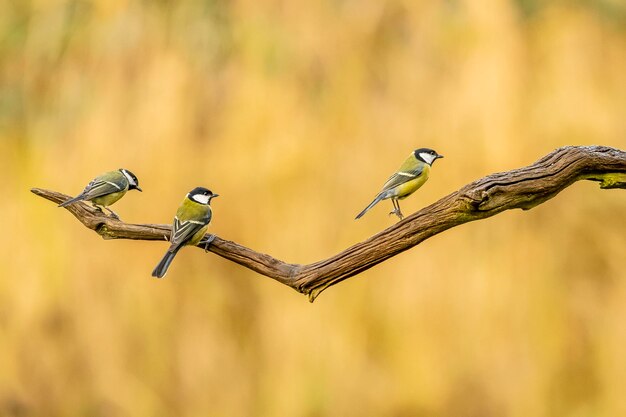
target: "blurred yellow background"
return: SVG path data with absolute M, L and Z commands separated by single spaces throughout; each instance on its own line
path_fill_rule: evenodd
M 356 223 L 353 219 L 413 148 L 432 147 L 447 158 L 436 162 L 429 182 L 401 205 L 407 215 L 482 176 L 527 165 L 562 145 L 597 144 L 626 148 L 626 4 L 620 0 L 542 1 L 538 0 L 432 1 L 373 0 L 281 1 L 4 0 L 0 12 L 0 164 L 2 168 L 0 294 L 0 416 L 626 416 L 626 192 L 599 190 L 596 183 L 576 183 L 552 200 L 528 212 L 514 211 L 452 229 L 323 293 L 314 304 L 292 290 L 216 256 L 190 247 L 179 254 L 165 280 L 157 281 L 149 275 L 168 246 L 165 242 L 104 241 L 63 210 L 29 193 L 30 187 L 43 187 L 75 195 L 97 174 L 124 166 L 138 175 L 144 193 L 131 192 L 112 208 L 127 222 L 168 223 L 186 192 L 200 184 L 222 195 L 214 203 L 213 233 L 289 262 L 309 263 L 331 255 L 395 223 L 386 200 Z

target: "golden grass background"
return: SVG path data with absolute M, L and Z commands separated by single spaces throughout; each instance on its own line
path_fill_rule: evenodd
M 326 257 L 393 224 L 386 201 L 357 222 L 352 220 L 412 149 L 428 145 L 447 157 L 435 164 L 430 181 L 401 206 L 407 215 L 483 175 L 527 165 L 561 145 L 598 144 L 626 148 L 626 6 L 621 0 L 567 1 L 509 0 L 459 1 L 131 1 L 4 0 L 0 12 L 0 164 L 2 168 L 0 294 L 0 416 L 626 416 L 626 195 L 621 191 L 600 191 L 594 183 L 578 183 L 530 212 L 512 212 L 450 230 L 324 293 L 313 305 L 288 288 L 195 248 L 182 251 L 163 282 L 149 276 L 167 243 L 100 240 L 65 211 L 28 193 L 31 187 L 45 187 L 76 195 L 95 174 L 125 166 L 136 173 L 145 192 L 131 192 L 113 207 L 125 221 L 169 223 L 185 192 L 200 184 L 222 195 L 214 203 L 213 233 L 290 262 L 307 263 Z

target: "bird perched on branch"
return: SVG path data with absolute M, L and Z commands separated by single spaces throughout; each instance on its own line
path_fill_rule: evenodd
M 361 217 L 376 204 L 382 200 L 391 199 L 395 209 L 388 214 L 395 214 L 402 220 L 403 215 L 400 209 L 399 201 L 409 196 L 423 185 L 428 179 L 431 167 L 435 160 L 444 157 L 433 150 L 428 148 L 422 148 L 414 150 L 401 166 L 398 171 L 391 176 L 383 186 L 382 190 L 375 198 L 362 212 L 357 215 L 355 219 L 359 219 Z
M 212 198 L 218 197 L 218 194 L 214 194 L 209 190 L 203 187 L 197 187 L 188 193 L 175 214 L 170 240 L 170 247 L 162 259 L 152 272 L 152 276 L 159 278 L 164 277 L 171 263 L 178 252 L 183 246 L 188 245 L 196 246 L 199 243 L 205 243 L 205 251 L 216 236 L 210 234 L 204 241 L 203 238 L 207 230 L 212 218 L 212 212 L 210 204 Z
M 97 208 L 104 208 L 111 213 L 112 216 L 119 219 L 119 216 L 108 207 L 116 202 L 124 196 L 128 190 L 136 189 L 141 192 L 143 190 L 139 187 L 137 177 L 131 172 L 125 169 L 120 169 L 102 174 L 91 181 L 79 195 L 60 204 L 59 207 L 65 207 L 78 201 L 89 201 Z

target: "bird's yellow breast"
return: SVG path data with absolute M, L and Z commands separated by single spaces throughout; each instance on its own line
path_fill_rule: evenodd
M 409 196 L 423 185 L 427 180 L 429 176 L 430 170 L 430 166 L 426 164 L 425 165 L 421 174 L 421 175 L 416 178 L 406 182 L 396 187 L 396 194 L 398 199 L 403 199 Z
M 124 196 L 127 191 L 126 189 L 121 190 L 121 191 L 109 194 L 91 199 L 93 203 L 99 206 L 107 207 L 117 202 L 120 198 Z

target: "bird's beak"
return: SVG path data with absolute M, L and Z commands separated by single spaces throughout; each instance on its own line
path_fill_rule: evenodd
M 438 154 L 435 159 L 444 158 L 444 157 L 445 156 L 441 155 Z
M 135 189 L 139 191 L 140 192 L 142 192 L 142 189 L 140 187 L 136 186 L 135 185 Z
M 219 194 L 214 194 L 213 193 L 212 198 L 219 197 Z

